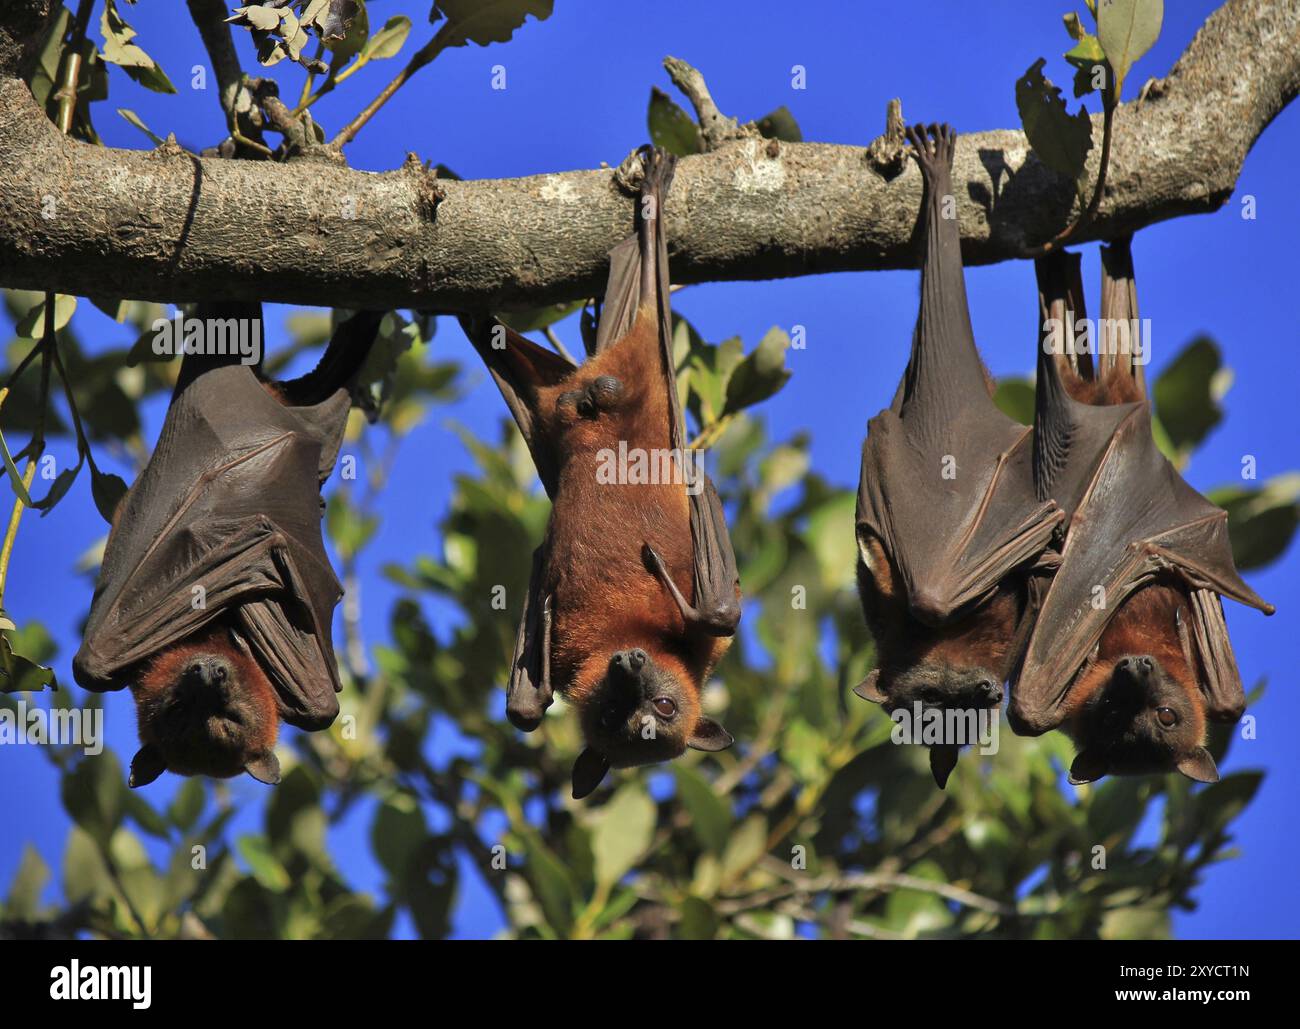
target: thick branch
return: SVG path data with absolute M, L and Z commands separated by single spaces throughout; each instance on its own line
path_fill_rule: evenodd
M 631 230 L 633 198 L 618 188 L 609 170 L 571 172 L 520 179 L 438 183 L 446 197 L 435 209 L 436 187 L 417 165 L 378 175 L 317 163 L 197 161 L 182 153 L 108 150 L 63 139 L 38 109 L 21 80 L 0 79 L 0 284 L 161 300 L 252 299 L 371 308 L 477 309 L 535 305 L 587 297 L 602 288 L 608 249 Z M 912 239 L 922 185 L 915 167 L 886 179 L 859 147 L 742 139 L 681 161 L 667 215 L 674 280 L 681 283 L 800 275 L 835 270 L 915 267 L 919 258 Z M 1109 180 L 1099 211 L 1079 240 L 1106 238 L 1178 215 L 1216 210 L 1229 198 L 1247 151 L 1264 128 L 1300 90 L 1300 5 L 1291 0 L 1230 0 L 1209 19 L 1165 81 L 1116 112 Z M 1072 186 L 1039 164 L 1018 130 L 966 134 L 959 141 L 954 172 L 966 260 L 982 264 L 1016 257 L 1028 244 L 1051 237 L 1071 217 Z M 17 38 L 18 19 L 43 5 L 19 0 L 0 9 L 0 44 Z M 43 218 L 43 196 L 55 198 L 55 218 Z M 942 119 L 944 111 L 910 111 L 912 118 Z

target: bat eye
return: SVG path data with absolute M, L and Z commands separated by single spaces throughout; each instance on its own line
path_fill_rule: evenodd
M 201 674 L 202 669 L 200 664 L 196 662 L 190 665 L 187 671 L 189 675 L 197 676 Z
M 676 714 L 677 706 L 673 700 L 667 697 L 659 697 L 654 699 L 653 704 L 656 712 L 661 716 L 665 718 L 671 718 Z
M 213 677 L 215 682 L 219 683 L 224 682 L 227 677 L 226 669 L 222 665 L 217 665 L 213 670 Z
M 1171 728 L 1178 724 L 1179 719 L 1177 714 L 1172 708 L 1166 707 L 1161 707 L 1156 709 L 1156 718 L 1163 727 L 1167 728 Z

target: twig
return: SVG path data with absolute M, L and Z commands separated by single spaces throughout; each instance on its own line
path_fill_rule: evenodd
M 331 140 L 330 145 L 336 148 L 341 148 L 351 141 L 369 121 L 413 75 L 429 63 L 450 44 L 453 37 L 451 29 L 453 22 L 448 20 L 427 44 L 413 55 L 404 68 L 382 89 L 378 95 Z M 342 73 L 336 80 L 341 81 L 343 77 Z
M 950 884 L 921 878 L 904 873 L 860 873 L 846 876 L 826 876 L 810 879 L 805 882 L 793 881 L 784 886 L 756 893 L 739 900 L 719 903 L 716 908 L 721 914 L 730 915 L 771 906 L 786 898 L 806 896 L 819 893 L 837 893 L 861 891 L 882 891 L 909 889 L 938 896 L 969 908 L 1003 916 L 1019 915 L 1016 907 Z
M 730 140 L 759 135 L 750 125 L 741 126 L 736 119 L 723 115 L 712 98 L 702 74 L 685 61 L 669 56 L 664 59 L 663 65 L 675 85 L 690 101 L 696 113 L 702 142 L 706 150 L 713 150 Z
M 187 0 L 191 17 L 200 34 L 218 83 L 219 99 L 232 140 L 264 156 L 272 154 L 262 135 L 259 113 L 235 48 L 230 27 L 226 20 L 228 9 L 224 0 Z M 247 125 L 241 126 L 239 116 L 242 109 L 246 114 Z
M 553 326 L 548 325 L 542 331 L 557 353 L 574 364 L 578 364 L 555 332 Z

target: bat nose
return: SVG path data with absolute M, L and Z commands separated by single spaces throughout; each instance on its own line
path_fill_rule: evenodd
M 645 651 L 639 648 L 635 648 L 617 652 L 612 656 L 610 664 L 611 671 L 616 670 L 635 675 L 646 665 L 647 657 Z
M 1125 657 L 1116 664 L 1117 671 L 1125 674 L 1137 682 L 1145 682 L 1154 672 L 1155 665 L 1152 658 L 1146 655 Z
M 224 687 L 229 677 L 227 668 L 224 662 L 214 658 L 200 658 L 191 664 L 188 671 L 192 678 L 206 686 L 219 688 Z
M 994 707 L 1000 705 L 1003 699 L 1003 691 L 1000 683 L 990 678 L 985 678 L 977 684 L 975 692 L 977 702 L 983 706 Z

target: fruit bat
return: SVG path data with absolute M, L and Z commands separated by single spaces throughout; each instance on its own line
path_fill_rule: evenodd
M 233 776 L 244 771 L 271 785 L 280 780 L 273 749 L 280 720 L 309 731 L 327 728 L 337 716 L 340 685 L 331 640 L 332 611 L 343 593 L 322 545 L 320 488 L 335 466 L 351 401 L 347 384 L 365 359 L 382 315 L 364 311 L 339 326 L 316 370 L 297 380 L 268 384 L 234 355 L 186 354 L 154 453 L 114 514 L 80 650 L 73 661 L 74 676 L 81 686 L 96 692 L 133 688 L 142 746 L 132 762 L 130 786 L 146 785 L 167 769 L 183 775 Z M 260 320 L 260 304 L 201 305 L 197 313 L 207 332 L 232 317 Z
M 922 171 L 925 194 L 918 227 L 924 244 L 920 307 L 909 361 L 891 406 L 870 420 L 863 449 L 856 515 L 859 590 L 866 619 L 876 641 L 879 665 L 854 692 L 893 711 L 900 709 L 996 710 L 1027 625 L 1026 576 L 1042 559 L 1061 516 L 1054 503 L 1034 496 L 1030 430 L 1001 412 L 992 399 L 993 385 L 978 352 L 969 319 L 951 177 L 955 135 L 948 125 L 908 129 L 913 154 Z M 931 768 L 941 788 L 957 761 L 958 745 L 946 743 L 930 747 Z
M 535 553 L 508 683 L 507 714 L 524 732 L 536 729 L 557 688 L 576 707 L 586 745 L 573 768 L 572 795 L 580 799 L 593 791 L 610 769 L 672 759 L 690 748 L 715 752 L 733 744 L 731 734 L 701 711 L 700 689 L 734 636 L 740 615 L 738 574 L 722 507 L 713 485 L 688 454 L 672 355 L 667 249 L 662 214 L 676 160 L 664 151 L 644 147 L 636 233 L 611 250 L 608 281 L 588 359 L 579 367 L 488 318 L 464 316 L 461 323 L 497 384 L 528 446 L 553 508 L 544 541 Z M 609 480 L 609 461 L 616 453 L 649 460 L 652 474 L 637 477 L 630 462 L 625 482 Z
M 1098 329 L 1082 348 L 1072 346 L 1074 323 L 1085 324 L 1077 256 L 1062 255 L 1038 261 L 1042 339 L 1039 350 L 1035 424 L 1035 478 L 1039 495 L 1055 498 L 1068 518 L 1059 564 L 1039 605 L 1008 713 L 1015 732 L 1033 736 L 1061 725 L 1080 748 L 1070 770 L 1071 783 L 1091 782 L 1105 775 L 1179 771 L 1196 781 L 1216 781 L 1219 772 L 1204 745 L 1207 720 L 1235 722 L 1244 710 L 1245 698 L 1222 611 L 1221 595 L 1270 613 L 1274 611 L 1241 578 L 1233 565 L 1225 513 L 1190 487 L 1159 451 L 1154 440 L 1142 364 L 1138 312 L 1129 239 L 1102 248 L 1102 300 Z

